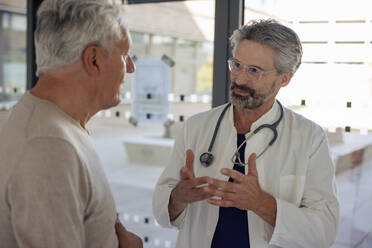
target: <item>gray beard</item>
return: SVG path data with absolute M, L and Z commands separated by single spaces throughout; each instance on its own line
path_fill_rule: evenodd
M 248 109 L 253 110 L 258 108 L 262 106 L 273 94 L 275 90 L 275 82 L 273 82 L 273 83 L 270 90 L 267 94 L 260 94 L 258 93 L 253 89 L 249 87 L 245 86 L 240 86 L 235 83 L 236 82 L 231 82 L 230 91 L 230 100 L 233 105 L 234 106 L 240 108 Z M 248 93 L 250 94 L 246 96 L 244 96 L 237 94 L 233 91 L 236 87 L 237 88 Z
M 251 109 L 256 109 L 263 105 L 263 101 L 264 103 L 263 99 L 248 95 L 249 96 L 242 96 L 237 94 L 232 91 L 230 93 L 230 100 L 233 105 L 239 108 Z

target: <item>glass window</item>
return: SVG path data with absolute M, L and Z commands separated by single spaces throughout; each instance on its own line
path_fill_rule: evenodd
M 191 115 L 211 108 L 211 101 L 213 66 L 214 12 L 214 1 L 206 0 L 197 0 L 193 1 L 172 1 L 160 3 L 133 4 L 125 5 L 124 19 L 130 30 L 132 38 L 132 44 L 130 54 L 135 57 L 137 69 L 133 75 L 127 75 L 122 90 L 122 103 L 115 108 L 98 113 L 90 123 L 91 132 L 94 138 L 117 203 L 117 209 L 124 224 L 128 229 L 140 235 L 144 241 L 144 247 L 175 247 L 177 231 L 160 227 L 155 221 L 152 213 L 151 200 L 156 181 L 166 165 L 175 137 L 180 131 L 185 120 Z M 166 119 L 156 121 L 161 111 L 167 111 Z M 141 116 L 135 116 L 135 111 L 140 112 Z M 136 111 L 135 106 L 141 110 Z
M 149 34 L 141 33 L 133 31 L 130 31 L 130 33 L 132 40 L 132 45 L 130 50 L 130 54 L 136 58 L 146 57 L 146 55 L 148 52 L 148 50 L 150 42 L 150 36 Z
M 24 15 L 13 13 L 0 11 L 0 19 L 1 25 L 0 36 L 1 40 L 0 47 L 0 101 L 15 101 L 24 93 L 26 85 L 26 16 Z
M 187 60 L 192 61 L 195 59 L 196 55 L 197 43 L 194 41 L 181 39 L 177 39 L 176 46 L 176 55 L 178 60 Z
M 206 95 L 211 96 L 212 85 L 213 81 L 213 48 L 214 46 L 212 42 L 205 42 L 201 43 L 197 43 L 198 51 L 196 57 L 197 55 L 197 71 L 198 69 L 197 75 L 197 79 L 196 94 L 200 96 L 202 95 Z
M 131 32 L 131 35 L 132 41 L 136 46 L 141 45 L 147 45 L 149 42 L 149 35 L 144 33 L 134 32 L 135 31 Z
M 154 45 L 163 46 L 172 46 L 173 42 L 173 41 L 172 37 L 167 36 L 155 35 L 152 38 L 152 42 Z
M 173 49 L 175 41 L 175 38 L 168 36 L 156 35 L 152 35 L 151 38 L 151 48 L 149 52 L 149 57 L 156 58 L 161 58 L 164 54 L 168 56 L 173 57 L 174 55 L 174 49 Z
M 11 24 L 12 22 L 11 28 L 12 30 L 17 31 L 21 31 L 26 32 L 27 26 L 27 21 L 24 15 L 12 15 L 12 19 Z

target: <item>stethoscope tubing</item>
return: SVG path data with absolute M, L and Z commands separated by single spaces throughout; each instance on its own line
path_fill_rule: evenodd
M 256 159 L 260 158 L 267 150 L 270 147 L 274 144 L 278 137 L 277 127 L 282 120 L 283 119 L 284 111 L 283 107 L 279 101 L 277 100 L 278 103 L 280 107 L 280 116 L 277 121 L 272 124 L 265 124 L 261 125 L 258 127 L 241 143 L 232 157 L 232 162 L 233 164 L 237 164 L 242 166 L 249 165 L 246 163 L 244 163 L 240 161 L 240 157 L 239 150 L 242 146 L 245 143 L 251 138 L 253 134 L 257 134 L 260 131 L 265 128 L 269 128 L 273 133 L 273 137 L 266 147 L 261 153 L 257 155 Z M 228 103 L 225 107 L 220 115 L 215 128 L 208 150 L 208 152 L 204 153 L 200 156 L 200 161 L 204 166 L 209 167 L 213 160 L 213 154 L 211 153 L 217 134 L 222 120 L 227 110 L 231 105 L 231 103 Z M 202 156 L 206 154 L 210 157 L 208 161 Z M 239 162 L 235 162 L 235 161 L 237 157 Z

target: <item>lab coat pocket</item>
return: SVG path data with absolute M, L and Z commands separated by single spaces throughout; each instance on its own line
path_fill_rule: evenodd
M 305 180 L 305 176 L 291 175 L 287 175 L 285 176 L 281 176 L 280 178 L 279 193 L 279 198 L 283 200 L 285 200 L 296 205 L 296 206 L 300 206 L 301 200 L 303 195 Z

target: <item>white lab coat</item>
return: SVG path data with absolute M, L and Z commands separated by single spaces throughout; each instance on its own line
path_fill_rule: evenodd
M 250 245 L 255 248 L 273 247 L 298 248 L 323 248 L 330 247 L 336 237 L 339 215 L 339 204 L 336 196 L 335 169 L 330 157 L 328 146 L 325 134 L 320 126 L 284 107 L 284 116 L 278 127 L 278 139 L 256 162 L 261 188 L 276 199 L 277 207 L 277 215 L 275 229 L 253 212 L 248 210 L 248 218 Z M 214 162 L 208 168 L 202 167 L 198 156 L 207 151 L 219 116 L 225 106 L 221 106 L 208 111 L 192 116 L 186 122 L 183 130 L 176 140 L 168 165 L 163 172 L 157 183 L 153 197 L 153 209 L 155 217 L 159 224 L 165 227 L 177 227 L 179 231 L 177 242 L 177 248 L 205 248 L 210 247 L 218 219 L 219 213 L 219 207 L 209 204 L 205 201 L 190 204 L 174 222 L 170 222 L 168 210 L 169 195 L 180 179 L 180 169 L 185 163 L 185 153 L 187 149 L 192 149 L 195 155 L 194 170 L 196 177 L 207 176 L 227 181 L 229 179 L 218 171 L 222 168 L 233 168 L 231 159 L 237 147 L 237 134 L 233 121 L 233 107 L 229 108 L 221 124 L 212 152 L 214 156 Z M 250 154 L 254 152 L 258 154 L 263 151 L 273 136 L 273 132 L 266 128 L 250 138 L 247 142 L 245 154 L 246 161 Z M 280 107 L 276 101 L 272 108 L 251 126 L 252 131 L 262 124 L 275 122 L 280 117 Z

